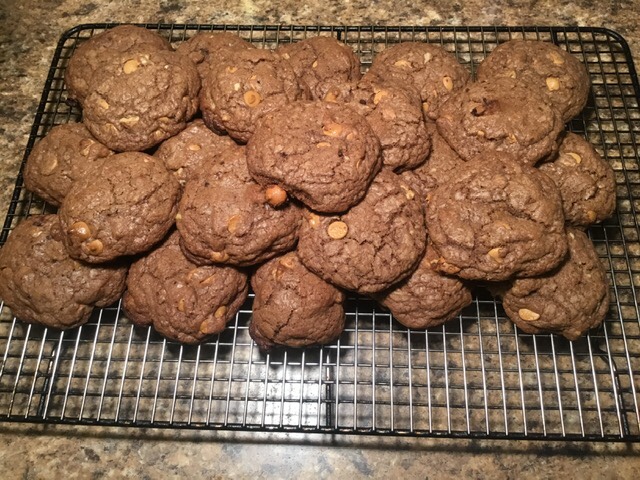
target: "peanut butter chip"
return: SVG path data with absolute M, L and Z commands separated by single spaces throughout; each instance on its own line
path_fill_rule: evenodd
M 376 92 L 373 99 L 373 102 L 376 106 L 384 97 L 388 96 L 388 92 L 385 90 L 380 90 Z
M 560 82 L 558 78 L 554 77 L 547 77 L 546 82 L 547 87 L 549 91 L 555 91 L 559 89 L 560 87 Z
M 424 61 L 425 64 L 430 62 L 432 59 L 432 54 L 430 52 L 426 52 L 423 57 Z
M 550 52 L 549 57 L 555 65 L 563 65 L 565 62 L 564 58 L 559 54 L 555 52 Z
M 46 161 L 44 165 L 43 165 L 41 169 L 42 173 L 46 175 L 50 174 L 56 169 L 58 165 L 58 161 L 55 155 L 49 154 L 46 157 Z
M 415 197 L 415 193 L 409 188 L 403 185 L 400 185 L 403 190 L 404 190 L 406 198 L 409 200 L 411 200 Z
M 130 115 L 130 116 L 123 117 L 119 119 L 119 122 L 127 126 L 132 126 L 138 123 L 139 121 L 139 116 L 134 115 Z
M 394 63 L 394 66 L 402 68 L 409 68 L 411 67 L 410 63 L 406 60 L 399 60 Z
M 253 90 L 248 90 L 250 91 L 245 92 L 243 96 L 244 102 L 248 105 L 246 106 L 252 107 L 252 108 L 257 106 L 261 103 L 262 99 L 259 93 Z
M 325 95 L 324 100 L 324 101 L 332 103 L 337 103 L 337 94 L 331 91 L 330 91 Z
M 197 151 L 201 150 L 201 146 L 198 144 L 189 144 L 187 148 L 191 151 Z
M 294 265 L 294 262 L 292 258 L 290 257 L 284 257 L 279 260 L 279 263 L 283 266 L 288 269 L 293 269 Z
M 91 232 L 89 226 L 85 222 L 80 221 L 73 223 L 68 231 L 68 233 L 74 236 L 83 241 L 91 237 Z
M 316 144 L 316 148 L 324 148 L 329 147 L 332 145 L 328 142 L 320 142 Z
M 568 152 L 567 155 L 568 155 L 574 159 L 576 164 L 580 164 L 582 160 L 581 156 L 576 153 L 572 152 Z
M 490 250 L 489 249 L 488 255 L 494 260 L 498 263 L 502 263 L 503 259 L 501 250 L 498 246 L 498 248 L 494 248 Z
M 131 59 L 127 61 L 126 61 L 123 66 L 123 72 L 126 74 L 130 74 L 137 70 L 140 65 L 139 61 L 135 59 Z
M 283 204 L 287 199 L 287 193 L 281 186 L 273 185 L 268 187 L 265 191 L 265 198 L 267 202 L 273 207 L 277 207 Z
M 180 299 L 178 303 L 177 308 L 180 312 L 184 312 L 185 310 L 185 301 L 184 299 Z
M 454 86 L 453 84 L 453 80 L 448 76 L 444 76 L 442 80 L 444 86 L 448 91 L 452 91 Z
M 309 213 L 308 219 L 309 225 L 313 228 L 317 228 L 320 224 L 320 218 L 318 215 L 311 213 L 310 215 Z
M 97 105 L 101 108 L 105 110 L 109 109 L 110 107 L 110 105 L 102 98 L 101 98 L 97 100 Z
M 540 314 L 525 308 L 521 308 L 523 309 L 519 309 L 518 314 L 520 318 L 526 321 L 534 321 L 539 319 L 540 318 Z
M 589 221 L 593 223 L 594 222 L 597 220 L 597 214 L 596 212 L 592 210 L 588 210 L 587 213 L 587 217 Z
M 215 251 L 211 253 L 210 258 L 212 261 L 217 262 L 224 262 L 228 260 L 229 259 L 229 255 L 225 252 L 224 251 L 220 251 L 220 252 Z
M 331 238 L 336 240 L 344 238 L 348 232 L 348 228 L 347 224 L 341 221 L 335 221 L 330 224 L 327 229 L 327 233 Z
M 506 72 L 508 78 L 516 79 L 517 75 L 515 70 L 510 70 Z
M 332 122 L 328 123 L 323 126 L 323 134 L 332 137 L 336 137 L 340 136 L 343 131 L 343 126 L 340 124 Z
M 91 146 L 95 143 L 90 139 L 83 139 L 80 145 L 82 147 L 81 154 L 84 156 L 88 156 L 90 152 Z
M 237 231 L 239 223 L 240 223 L 240 216 L 238 215 L 234 215 L 229 218 L 227 226 L 227 230 L 232 234 L 236 231 Z
M 514 134 L 512 133 L 511 132 L 508 136 L 508 142 L 512 144 L 513 144 L 517 142 L 517 140 Z
M 317 60 L 312 63 L 312 68 L 317 68 L 318 64 L 318 61 Z
M 179 213 L 178 212 L 175 216 L 175 220 L 178 221 L 182 220 L 182 215 Z
M 428 102 L 423 102 L 422 105 L 422 110 L 425 112 L 429 111 L 429 108 L 430 106 Z
M 97 239 L 90 242 L 86 245 L 86 248 L 89 253 L 93 255 L 99 255 L 103 250 L 103 244 L 99 239 L 98 241 Z
M 238 70 L 237 67 L 232 66 L 228 66 L 227 68 L 226 66 L 226 72 L 229 73 L 234 73 Z
M 228 310 L 228 307 L 224 305 L 222 306 L 221 306 L 215 311 L 214 316 L 216 318 L 221 318 L 225 316 Z
M 236 83 L 233 85 L 234 91 L 239 91 L 241 87 L 241 84 L 240 83 Z

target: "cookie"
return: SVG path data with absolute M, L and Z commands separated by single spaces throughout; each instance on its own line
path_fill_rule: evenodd
M 82 104 L 87 96 L 94 91 L 96 87 L 106 79 L 121 74 L 121 65 L 131 58 L 154 51 L 169 51 L 173 49 L 167 40 L 154 31 L 132 25 L 120 25 L 97 34 L 79 45 L 73 53 L 65 70 L 65 83 L 68 90 L 68 97 L 77 101 Z
M 200 87 L 200 80 L 195 66 L 191 60 L 176 53 L 163 51 L 132 55 L 120 64 L 121 74 L 108 78 L 99 84 L 96 88 L 86 99 L 83 106 L 83 122 L 95 137 L 109 148 L 116 151 L 143 151 L 182 131 L 198 109 L 198 94 Z
M 36 143 L 27 160 L 24 171 L 24 182 L 27 189 L 34 192 L 48 203 L 55 206 L 59 206 L 74 181 L 86 175 L 94 169 L 106 158 L 110 156 L 113 152 L 95 139 L 82 123 L 69 123 L 55 126 L 40 141 Z
M 352 48 L 332 37 L 318 36 L 304 39 L 295 43 L 287 44 L 280 44 L 276 51 L 279 55 L 288 60 L 298 77 L 309 87 L 312 99 L 323 99 L 328 89 L 336 83 L 351 83 L 356 82 L 361 78 L 360 63 Z
M 471 303 L 472 299 L 471 289 L 466 284 L 456 277 L 444 275 L 433 268 L 430 262 L 437 258 L 432 248 L 428 244 L 425 256 L 412 274 L 406 279 L 387 290 L 374 295 L 375 300 L 388 309 L 397 321 L 408 328 L 415 329 L 424 329 L 440 325 L 456 317 L 462 309 Z
M 324 279 L 340 287 L 356 292 L 367 294 L 378 292 L 407 277 L 418 264 L 424 252 L 426 240 L 424 212 L 420 198 L 396 174 L 384 169 L 375 178 L 362 201 L 342 215 L 319 215 L 308 211 L 303 217 L 297 253 L 306 267 Z
M 409 92 L 413 87 L 409 85 L 399 86 L 398 82 L 376 79 L 362 80 L 347 94 L 342 93 L 343 101 L 350 107 L 365 118 L 380 142 L 383 167 L 398 171 L 414 168 L 423 163 L 429 153 L 431 145 L 430 137 L 426 128 L 417 91 L 412 96 Z
M 427 206 L 427 222 L 429 237 L 440 257 L 435 264 L 440 271 L 471 280 L 490 281 L 502 281 L 514 276 L 523 277 L 539 275 L 556 267 L 565 258 L 567 247 L 561 198 L 558 189 L 549 177 L 535 168 L 520 164 L 508 157 L 495 155 L 491 157 L 483 157 L 463 164 L 458 170 L 456 176 L 432 191 Z
M 237 145 L 231 138 L 225 135 L 220 135 L 210 130 L 201 119 L 196 119 L 188 124 L 186 128 L 177 135 L 166 140 L 155 151 L 154 156 L 162 160 L 166 168 L 172 173 L 182 186 L 191 178 L 216 161 L 218 156 L 227 148 L 232 148 Z
M 440 133 L 454 150 L 465 160 L 469 160 L 476 156 L 494 151 L 508 154 L 523 164 L 533 165 L 541 159 L 550 155 L 557 149 L 557 139 L 565 127 L 557 110 L 551 106 L 539 92 L 521 81 L 507 77 L 498 77 L 494 79 L 471 83 L 452 97 L 441 109 L 436 124 Z
M 207 73 L 209 68 L 220 62 L 225 58 L 232 57 L 237 50 L 255 48 L 251 43 L 243 39 L 234 33 L 225 31 L 200 31 L 195 35 L 179 45 L 176 50 L 177 53 L 187 56 L 196 64 L 202 79 Z
M 236 146 L 221 153 L 216 163 L 186 184 L 177 217 L 177 225 L 182 237 L 182 243 L 190 258 L 198 263 L 221 263 L 243 266 L 252 265 L 294 248 L 298 235 L 298 230 L 301 220 L 301 208 L 287 200 L 286 193 L 278 187 L 263 187 L 253 181 L 248 172 L 246 164 L 245 147 Z
M 205 124 L 214 130 L 222 132 L 226 131 L 231 137 L 240 142 L 245 143 L 250 139 L 260 118 L 294 101 L 309 98 L 308 87 L 300 84 L 291 65 L 284 59 L 269 50 L 263 49 L 240 49 L 230 58 L 224 58 L 211 69 L 203 79 L 203 86 L 200 96 L 200 106 Z
M 497 46 L 480 64 L 477 70 L 477 81 L 488 81 L 500 77 L 507 77 L 520 79 L 530 88 L 538 89 L 560 113 L 565 123 L 580 113 L 587 103 L 590 87 L 590 80 L 589 75 L 585 67 L 576 57 L 552 43 L 543 41 L 514 39 Z
M 592 224 L 600 222 L 614 214 L 616 203 L 616 184 L 614 172 L 609 163 L 602 159 L 595 149 L 585 138 L 570 132 L 566 134 L 560 145 L 558 156 L 553 161 L 540 164 L 539 169 L 550 177 L 557 185 L 562 197 L 565 219 L 568 224 L 578 227 L 587 227 Z
M 174 223 L 180 191 L 179 184 L 158 159 L 140 152 L 125 152 L 111 157 L 108 162 L 104 162 L 92 175 L 80 179 L 73 184 L 59 210 L 60 223 L 66 248 L 71 257 L 93 263 L 106 262 L 122 256 L 138 254 L 150 249 L 164 237 Z
M 327 344 L 337 339 L 345 328 L 345 315 L 343 305 L 346 296 L 338 289 L 309 271 L 299 260 L 294 251 L 283 256 L 274 258 L 258 268 L 251 278 L 251 285 L 255 294 L 252 317 L 249 329 L 249 333 L 261 350 L 267 351 L 277 346 L 302 347 Z
M 533 334 L 546 332 L 559 334 L 570 340 L 574 340 L 582 336 L 590 329 L 598 326 L 604 321 L 609 307 L 609 288 L 606 273 L 593 245 L 585 233 L 577 229 L 569 228 L 567 232 L 569 251 L 567 258 L 558 268 L 547 274 L 537 277 L 516 280 L 510 283 L 493 288 L 493 293 L 502 298 L 502 302 L 507 315 L 522 331 Z
M 374 58 L 371 67 L 364 78 L 396 78 L 412 84 L 419 92 L 425 118 L 436 119 L 441 105 L 445 103 L 449 97 L 464 87 L 470 80 L 470 72 L 460 64 L 455 56 L 438 45 L 416 42 L 403 42 L 385 49 Z
M 343 212 L 363 198 L 368 186 L 381 166 L 379 141 L 365 119 L 347 106 L 319 101 L 306 101 L 293 103 L 270 114 L 260 124 L 248 145 L 247 160 L 250 173 L 262 185 L 278 185 L 310 208 L 322 212 Z
M 127 268 L 124 264 L 101 265 L 90 265 L 70 258 L 60 238 L 57 215 L 35 215 L 25 219 L 16 226 L 0 251 L 0 296 L 4 302 L 20 320 L 59 329 L 69 329 L 86 323 L 95 307 L 107 307 L 118 299 L 124 290 Z
M 152 325 L 156 331 L 168 339 L 187 344 L 194 344 L 202 342 L 212 335 L 223 331 L 228 322 L 234 317 L 246 299 L 248 292 L 248 283 L 246 274 L 232 267 L 224 266 L 197 266 L 186 259 L 182 253 L 179 244 L 179 234 L 174 231 L 160 246 L 132 264 L 127 279 L 127 290 L 123 298 L 123 305 L 128 318 L 135 324 L 143 326 Z

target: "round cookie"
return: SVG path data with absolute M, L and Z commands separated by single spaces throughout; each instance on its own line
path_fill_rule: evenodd
M 24 181 L 27 189 L 34 192 L 48 203 L 55 206 L 59 206 L 74 181 L 84 176 L 91 171 L 113 152 L 95 139 L 82 123 L 69 123 L 55 126 L 35 145 L 26 162 L 24 173 Z
M 574 340 L 585 334 L 588 330 L 601 324 L 605 318 L 609 307 L 609 288 L 606 273 L 593 245 L 585 233 L 577 229 L 569 228 L 567 232 L 569 251 L 567 258 L 558 268 L 542 276 L 518 280 L 492 289 L 494 294 L 501 297 L 505 311 L 509 317 L 522 331 L 533 334 L 547 332 L 560 334 L 570 340 Z
M 456 176 L 432 191 L 427 206 L 427 222 L 429 237 L 440 257 L 433 265 L 441 271 L 471 280 L 492 281 L 505 280 L 513 276 L 524 277 L 539 275 L 556 267 L 565 257 L 567 245 L 561 199 L 557 188 L 550 178 L 536 169 L 516 162 L 508 157 L 493 155 L 464 163 L 458 170 Z
M 537 88 L 561 114 L 563 121 L 566 122 L 580 113 L 587 103 L 590 86 L 590 78 L 585 66 L 574 56 L 550 42 L 530 40 L 513 39 L 498 46 L 482 61 L 477 70 L 477 81 L 488 81 L 500 77 L 507 77 L 520 79 L 530 88 Z
M 287 44 L 280 44 L 276 51 L 291 64 L 297 76 L 309 87 L 312 99 L 323 99 L 329 87 L 335 84 L 356 82 L 361 78 L 360 65 L 360 60 L 349 46 L 332 37 L 318 36 L 304 39 L 295 43 Z
M 179 234 L 174 231 L 160 246 L 131 265 L 127 282 L 127 290 L 123 298 L 123 305 L 127 315 L 134 324 L 143 326 L 150 325 L 166 338 L 187 344 L 195 344 L 201 342 L 211 335 L 220 333 L 234 316 L 247 298 L 248 286 L 246 274 L 229 266 L 197 266 L 185 258 L 179 246 Z
M 141 151 L 152 147 L 183 130 L 188 122 L 198 109 L 198 94 L 200 87 L 200 80 L 195 66 L 191 60 L 174 52 L 152 52 L 130 56 L 120 64 L 121 73 L 100 83 L 86 99 L 83 106 L 83 122 L 97 139 L 113 150 L 118 151 Z
M 365 78 L 377 77 L 384 78 L 397 78 L 405 82 L 411 83 L 419 91 L 424 117 L 433 120 L 437 118 L 440 107 L 452 95 L 463 88 L 470 79 L 470 72 L 459 63 L 456 57 L 438 45 L 416 42 L 402 42 L 384 50 L 375 57 L 369 71 L 365 74 Z
M 237 145 L 230 137 L 218 134 L 210 130 L 201 119 L 196 119 L 188 124 L 186 128 L 175 136 L 164 141 L 157 149 L 153 156 L 162 160 L 166 168 L 172 173 L 182 186 L 190 179 L 207 167 L 216 162 L 219 155 L 228 148 L 232 148 Z
M 57 215 L 35 215 L 25 219 L 16 226 L 0 251 L 0 296 L 16 317 L 23 321 L 60 329 L 72 328 L 86 323 L 95 307 L 106 307 L 116 301 L 124 290 L 127 267 L 121 264 L 103 265 L 90 265 L 70 258 L 60 238 Z
M 521 81 L 506 77 L 498 77 L 493 79 L 469 84 L 450 99 L 440 110 L 440 115 L 436 121 L 438 131 L 454 150 L 465 160 L 469 160 L 478 155 L 487 154 L 494 151 L 509 154 L 523 164 L 533 165 L 539 160 L 549 155 L 557 149 L 557 139 L 565 127 L 557 110 L 551 106 L 539 92 Z
M 426 254 L 414 272 L 406 279 L 386 290 L 373 296 L 380 304 L 389 309 L 392 314 L 397 321 L 408 328 L 415 329 L 424 329 L 440 325 L 456 317 L 464 307 L 470 304 L 472 300 L 472 296 L 470 288 L 458 278 L 440 273 L 431 266 L 431 261 L 435 259 L 437 255 L 428 244 Z
M 222 58 L 206 75 L 203 80 L 203 85 L 200 95 L 200 106 L 205 124 L 214 130 L 228 132 L 231 137 L 240 142 L 246 143 L 254 133 L 258 120 L 270 112 L 277 110 L 294 101 L 309 98 L 307 86 L 300 84 L 290 64 L 270 50 L 257 49 L 240 49 L 231 57 Z
M 82 178 L 74 183 L 62 204 L 59 213 L 64 242 L 71 257 L 93 263 L 101 263 L 126 255 L 132 255 L 144 252 L 163 239 L 173 224 L 180 192 L 179 184 L 158 159 L 139 152 L 127 152 L 113 156 L 94 171 L 93 175 Z
M 557 185 L 561 194 L 566 222 L 571 225 L 578 227 L 587 227 L 592 224 L 597 223 L 611 216 L 615 210 L 616 202 L 616 184 L 614 172 L 609 163 L 602 159 L 593 146 L 584 138 L 573 133 L 567 133 L 560 145 L 558 156 L 553 161 L 540 164 L 539 169 L 550 177 Z
M 293 249 L 297 240 L 301 216 L 300 208 L 287 200 L 286 193 L 278 187 L 263 187 L 253 181 L 248 172 L 246 164 L 245 147 L 236 146 L 221 153 L 216 163 L 186 184 L 178 212 L 177 225 L 182 237 L 182 244 L 189 258 L 199 264 L 212 263 L 222 263 L 243 266 L 256 264 L 283 252 Z
M 322 212 L 343 212 L 363 198 L 368 186 L 381 166 L 379 141 L 364 118 L 345 105 L 316 101 L 294 102 L 267 116 L 260 124 L 248 145 L 247 160 L 250 173 L 262 185 L 277 184 L 310 208 Z
M 106 79 L 119 74 L 121 70 L 121 64 L 129 58 L 154 51 L 171 51 L 171 46 L 168 40 L 151 30 L 133 25 L 120 25 L 97 34 L 81 44 L 73 53 L 65 70 L 65 83 L 69 93 L 69 98 L 74 99 L 82 104 L 87 96 L 101 83 Z
M 272 259 L 257 269 L 251 279 L 251 285 L 255 293 L 252 318 L 249 328 L 249 333 L 261 350 L 267 351 L 277 346 L 298 347 L 327 344 L 337 339 L 344 329 L 345 323 L 344 303 L 345 295 L 338 289 L 311 272 L 300 262 L 295 252 L 291 252 L 283 256 Z
M 424 252 L 426 241 L 426 233 L 423 207 L 419 197 L 396 174 L 384 169 L 375 178 L 362 201 L 342 215 L 319 215 L 308 211 L 303 217 L 297 253 L 306 267 L 329 282 L 348 290 L 366 294 L 378 292 L 407 277 L 418 264 Z
M 195 35 L 179 45 L 176 50 L 177 53 L 187 56 L 195 63 L 202 78 L 207 74 L 209 68 L 213 66 L 227 58 L 232 57 L 237 50 L 255 48 L 251 43 L 241 38 L 237 34 L 225 31 L 217 31 L 213 32 L 201 31 Z

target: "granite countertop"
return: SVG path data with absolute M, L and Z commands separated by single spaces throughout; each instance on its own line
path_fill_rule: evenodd
M 5 478 L 42 478 L 65 472 L 74 478 L 120 477 L 159 478 L 169 476 L 220 478 L 288 478 L 331 477 L 474 478 L 565 477 L 578 478 L 640 478 L 640 446 L 624 444 L 385 438 L 289 434 L 255 434 L 203 431 L 179 431 L 0 423 L 0 470 Z M 134 22 L 264 24 L 486 25 L 576 25 L 613 28 L 628 40 L 636 63 L 640 52 L 640 3 L 620 0 L 605 2 L 582 0 L 571 2 L 493 0 L 423 2 L 390 0 L 305 2 L 284 1 L 190 2 L 183 0 L 131 0 L 106 4 L 73 0 L 5 0 L 0 7 L 0 182 L 0 204 L 4 216 L 54 50 L 61 33 L 75 25 L 93 22 Z

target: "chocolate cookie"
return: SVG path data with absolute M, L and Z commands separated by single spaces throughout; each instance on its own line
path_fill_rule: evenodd
M 185 129 L 175 136 L 168 139 L 161 144 L 153 155 L 162 160 L 167 168 L 183 186 L 190 179 L 205 168 L 217 161 L 217 157 L 226 149 L 235 147 L 236 143 L 230 137 L 218 134 L 210 130 L 201 119 L 197 119 L 187 125 Z
M 262 121 L 248 145 L 247 160 L 250 173 L 262 185 L 276 184 L 311 208 L 321 212 L 343 212 L 362 199 L 368 186 L 381 166 L 379 142 L 366 120 L 350 108 L 344 105 L 316 101 L 294 102 L 269 115 Z
M 177 219 L 177 226 L 182 236 L 183 246 L 191 259 L 199 263 L 223 263 L 243 266 L 252 265 L 294 248 L 302 215 L 300 208 L 287 200 L 286 193 L 278 187 L 262 187 L 250 178 L 246 164 L 245 147 L 236 146 L 221 153 L 216 163 L 186 184 Z
M 547 332 L 560 334 L 570 340 L 574 340 L 585 334 L 588 330 L 601 324 L 605 318 L 609 307 L 609 288 L 606 273 L 592 243 L 584 232 L 570 227 L 567 231 L 569 254 L 564 262 L 556 269 L 542 276 L 516 280 L 508 284 L 499 286 L 493 289 L 493 293 L 502 298 L 502 302 L 507 315 L 522 331 L 533 334 Z
M 17 225 L 0 251 L 0 296 L 5 303 L 20 320 L 60 329 L 72 328 L 86 323 L 95 307 L 105 307 L 116 301 L 124 290 L 127 267 L 121 264 L 93 266 L 70 258 L 60 238 L 57 215 L 36 215 L 26 218 Z
M 425 255 L 415 271 L 406 279 L 387 290 L 373 296 L 382 305 L 389 309 L 398 322 L 411 329 L 424 329 L 440 325 L 456 317 L 464 307 L 470 304 L 472 300 L 471 290 L 466 284 L 456 277 L 444 275 L 433 268 L 430 262 L 437 259 L 437 255 L 428 244 Z
M 318 100 L 323 99 L 329 87 L 337 83 L 348 83 L 357 82 L 361 76 L 359 59 L 349 46 L 332 37 L 318 36 L 304 39 L 295 43 L 280 45 L 275 52 L 290 62 L 297 76 L 309 87 L 312 98 Z
M 557 185 L 561 193 L 566 222 L 571 225 L 579 227 L 587 227 L 592 224 L 597 223 L 611 216 L 615 210 L 616 202 L 616 184 L 613 169 L 596 151 L 594 147 L 584 138 L 573 133 L 568 133 L 561 142 L 558 156 L 551 162 L 544 163 L 539 166 L 540 170 L 548 175 Z
M 139 151 L 147 149 L 180 132 L 197 111 L 200 80 L 195 66 L 191 60 L 176 53 L 160 51 L 130 56 L 120 64 L 121 74 L 108 78 L 99 84 L 86 99 L 83 106 L 83 122 L 95 137 L 111 149 L 118 151 Z
M 69 123 L 53 127 L 46 136 L 36 143 L 27 160 L 24 171 L 24 181 L 27 189 L 34 192 L 51 205 L 58 206 L 62 202 L 73 182 L 84 176 L 98 165 L 113 152 L 96 140 L 82 123 Z
M 232 57 L 237 50 L 251 49 L 255 48 L 251 43 L 241 38 L 237 34 L 225 31 L 220 32 L 216 31 L 214 32 L 200 31 L 195 35 L 179 45 L 176 50 L 177 53 L 187 56 L 195 63 L 202 78 L 208 73 L 208 69 L 227 58 Z
M 106 79 L 120 74 L 122 66 L 128 59 L 136 57 L 140 54 L 147 54 L 154 51 L 171 51 L 171 46 L 167 40 L 154 31 L 132 25 L 121 25 L 101 32 L 79 45 L 73 53 L 65 70 L 65 83 L 69 93 L 69 98 L 75 99 L 82 104 L 87 96 L 101 83 Z
M 392 46 L 384 50 L 375 57 L 369 71 L 365 74 L 365 78 L 377 77 L 384 78 L 397 78 L 413 84 L 420 94 L 424 116 L 432 120 L 437 118 L 440 106 L 453 94 L 463 88 L 470 79 L 470 72 L 459 63 L 456 57 L 438 45 L 415 42 L 404 42 Z
M 71 257 L 93 263 L 102 263 L 122 256 L 137 254 L 148 250 L 165 236 L 173 224 L 180 192 L 179 184 L 158 159 L 140 152 L 127 152 L 110 157 L 109 162 L 104 162 L 92 175 L 80 179 L 73 184 L 59 211 L 64 243 Z
M 331 283 L 349 290 L 361 293 L 374 293 L 387 288 L 409 275 L 419 262 L 424 252 L 426 240 L 424 213 L 420 198 L 397 175 L 385 169 L 375 178 L 362 201 L 342 215 L 318 215 L 308 211 L 303 217 L 297 253 L 307 268 Z
M 200 96 L 200 106 L 205 123 L 214 130 L 228 132 L 230 136 L 244 144 L 253 136 L 258 120 L 267 114 L 297 100 L 309 98 L 308 87 L 300 84 L 290 64 L 285 60 L 271 51 L 263 49 L 239 49 L 232 58 L 224 58 L 209 70 L 203 81 L 203 86 Z
M 251 284 L 255 294 L 252 319 L 248 331 L 261 350 L 267 351 L 276 346 L 301 347 L 326 344 L 337 339 L 345 328 L 345 317 L 343 303 L 346 297 L 341 291 L 309 271 L 299 260 L 294 251 L 280 257 L 274 258 L 260 267 L 251 278 Z
M 123 303 L 127 316 L 136 325 L 152 325 L 157 331 L 168 339 L 188 344 L 193 344 L 201 342 L 211 335 L 223 331 L 226 325 L 235 315 L 248 296 L 247 275 L 232 267 L 222 266 L 197 266 L 186 259 L 182 253 L 179 244 L 179 233 L 173 232 L 159 247 L 132 264 L 127 281 L 127 290 L 123 298 Z
M 551 106 L 539 92 L 521 81 L 507 77 L 498 77 L 494 79 L 471 83 L 455 95 L 441 108 L 439 117 L 436 121 L 439 132 L 456 152 L 465 160 L 469 160 L 476 156 L 494 151 L 508 154 L 523 164 L 532 165 L 544 157 L 548 156 L 557 149 L 557 138 L 565 127 L 557 110 Z
M 513 276 L 524 277 L 539 275 L 556 267 L 565 257 L 567 246 L 560 193 L 551 179 L 537 169 L 523 165 L 507 157 L 495 155 L 467 162 L 458 169 L 456 176 L 432 192 L 427 207 L 427 221 L 429 237 L 440 256 L 435 266 L 441 271 L 471 280 L 500 281 Z
M 518 78 L 529 87 L 538 89 L 560 113 L 564 123 L 580 113 L 586 104 L 590 88 L 590 78 L 585 66 L 574 56 L 550 42 L 530 40 L 514 39 L 501 44 L 490 53 L 478 67 L 477 72 L 477 80 L 488 81 L 500 77 Z

